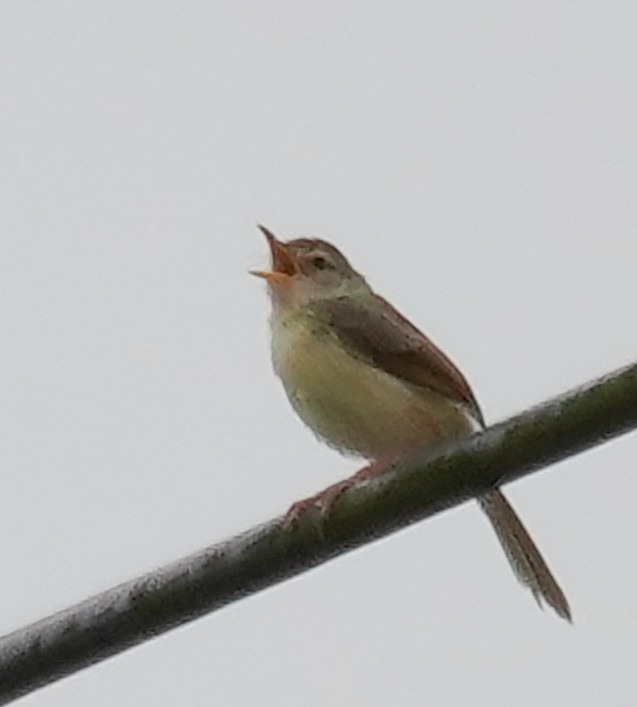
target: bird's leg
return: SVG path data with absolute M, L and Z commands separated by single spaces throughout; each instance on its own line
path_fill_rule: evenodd
M 301 516 L 315 509 L 319 511 L 321 519 L 328 515 L 335 501 L 347 490 L 359 484 L 382 475 L 389 468 L 390 460 L 375 460 L 348 478 L 331 485 L 319 493 L 296 502 L 290 507 L 286 514 L 285 524 L 288 526 L 298 522 Z

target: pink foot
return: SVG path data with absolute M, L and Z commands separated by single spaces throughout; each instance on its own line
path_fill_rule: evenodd
M 310 513 L 317 512 L 321 520 L 328 514 L 334 503 L 341 494 L 356 483 L 355 476 L 332 485 L 315 495 L 296 502 L 290 507 L 286 514 L 285 521 L 285 527 L 298 523 L 302 517 L 306 516 Z
M 327 516 L 336 500 L 348 489 L 363 482 L 381 475 L 389 467 L 387 462 L 376 461 L 363 468 L 349 478 L 331 485 L 322 491 L 315 495 L 296 502 L 287 511 L 285 519 L 285 526 L 288 527 L 300 521 L 301 517 L 313 511 L 318 511 L 321 520 Z

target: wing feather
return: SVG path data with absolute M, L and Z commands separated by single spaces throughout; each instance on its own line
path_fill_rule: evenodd
M 466 379 L 446 355 L 429 339 L 384 299 L 374 294 L 361 301 L 347 296 L 316 302 L 314 306 L 320 320 L 328 322 L 336 334 L 354 355 L 413 385 L 430 389 L 467 406 L 470 413 L 480 425 L 484 426 L 484 419 L 476 399 Z

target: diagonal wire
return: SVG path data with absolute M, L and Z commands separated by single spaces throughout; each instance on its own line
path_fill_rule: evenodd
M 287 529 L 281 517 L 109 590 L 0 639 L 0 704 L 4 704 L 169 630 L 311 568 L 355 548 L 487 491 L 627 432 L 637 426 L 637 362 L 507 420 L 469 438 L 437 449 L 419 452 L 398 462 L 386 476 L 345 493 L 323 524 L 309 523 Z

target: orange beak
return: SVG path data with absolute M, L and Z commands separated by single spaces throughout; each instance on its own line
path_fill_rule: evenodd
M 297 272 L 292 258 L 285 243 L 279 241 L 272 232 L 262 225 L 257 225 L 267 239 L 270 249 L 272 260 L 272 271 L 250 271 L 250 274 L 263 278 L 272 283 L 282 283 L 286 282 Z

